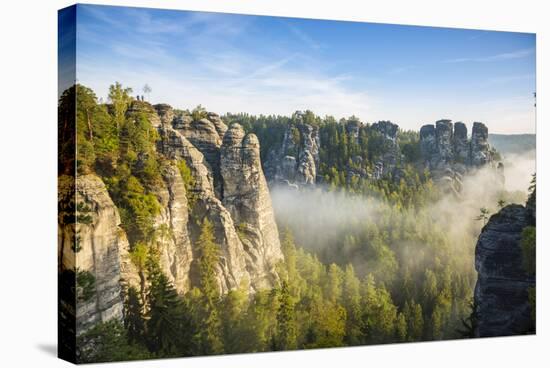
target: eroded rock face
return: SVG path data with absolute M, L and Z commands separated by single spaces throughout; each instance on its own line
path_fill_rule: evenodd
M 528 288 L 535 286 L 535 278 L 527 274 L 522 266 L 522 251 L 520 243 L 522 230 L 530 223 L 529 210 L 521 205 L 513 204 L 505 207 L 498 213 L 492 216 L 480 235 L 476 246 L 475 261 L 475 266 L 478 276 L 474 298 L 478 314 L 478 327 L 475 334 L 480 337 L 513 335 L 526 333 L 530 328 L 531 322 L 530 315 L 531 311 L 528 300 Z
M 388 140 L 395 142 L 397 137 L 398 128 L 399 128 L 397 124 L 392 123 L 389 121 L 380 121 L 374 124 L 373 123 L 372 128 L 380 133 Z
M 71 187 L 75 182 L 69 177 L 59 177 L 59 202 L 77 201 L 75 205 L 66 207 L 76 209 L 76 222 L 60 224 L 58 235 L 60 264 L 63 269 L 75 270 L 77 276 L 76 331 L 77 335 L 81 334 L 96 324 L 113 319 L 122 319 L 123 315 L 121 268 L 121 263 L 126 260 L 128 243 L 120 225 L 120 217 L 117 209 L 110 197 L 104 184 L 99 177 L 92 175 L 81 175 L 76 180 L 76 192 Z
M 473 123 L 472 136 L 469 141 L 467 137 L 467 128 L 462 122 L 458 122 L 453 125 L 450 120 L 441 120 L 436 123 L 435 129 L 433 125 L 423 125 L 420 131 L 420 143 L 422 159 L 427 167 L 432 170 L 444 170 L 448 168 L 456 169 L 462 173 L 469 167 L 473 167 L 478 168 L 491 163 L 492 161 L 488 139 L 488 129 L 484 124 L 477 122 Z
M 213 188 L 212 171 L 205 159 L 204 155 L 181 134 L 177 131 L 168 127 L 160 127 L 159 132 L 161 139 L 158 146 L 158 150 L 169 159 L 184 160 L 191 171 L 193 178 L 193 184 L 188 193 L 188 197 L 192 198 L 191 218 L 196 219 L 190 225 L 192 234 L 191 239 L 196 239 L 200 231 L 198 222 L 206 217 L 213 225 L 217 244 L 220 246 L 221 254 L 218 272 L 219 287 L 222 293 L 240 286 L 243 282 L 248 285 L 250 277 L 246 269 L 245 254 L 242 244 L 237 234 L 233 220 L 230 213 L 216 196 Z M 198 275 L 193 263 L 190 267 L 190 279 L 193 286 L 198 286 Z
M 260 158 L 259 141 L 254 134 L 245 135 L 241 126 L 233 123 L 224 136 L 221 152 L 221 172 L 224 190 L 223 204 L 229 211 L 237 226 L 241 240 L 245 249 L 247 269 L 250 275 L 253 288 L 257 289 L 271 287 L 278 279 L 275 269 L 276 264 L 283 258 L 280 247 L 278 231 L 275 221 L 267 183 L 263 174 Z
M 468 138 L 467 128 L 465 124 L 461 122 L 457 122 L 454 124 L 453 145 L 453 154 L 456 161 L 465 164 L 468 162 L 470 152 Z
M 173 110 L 171 106 L 167 104 L 157 104 L 153 106 L 155 109 L 160 119 L 161 124 L 172 124 L 172 120 L 173 121 L 175 116 Z
M 436 140 L 435 129 L 434 125 L 427 124 L 421 127 L 420 132 L 420 143 L 421 155 L 424 161 L 425 165 L 429 167 L 434 165 L 437 161 L 438 150 Z
M 380 121 L 373 124 L 372 129 L 380 133 L 385 140 L 384 145 L 384 152 L 375 164 L 375 168 L 372 176 L 376 179 L 393 175 L 401 159 L 401 153 L 397 141 L 398 125 L 390 122 L 391 121 Z
M 177 123 L 173 126 L 198 149 L 204 156 L 210 167 L 215 190 L 218 197 L 220 197 L 222 192 L 221 179 L 219 175 L 220 171 L 220 150 L 222 139 L 227 127 L 217 114 L 209 113 L 209 118 L 204 118 L 197 121 L 192 121 L 186 124 L 181 124 Z
M 454 159 L 452 142 L 453 136 L 453 126 L 450 120 L 440 120 L 436 122 L 435 137 L 436 135 L 436 143 L 439 159 L 441 163 L 446 164 L 450 163 Z
M 478 122 L 474 122 L 472 131 L 471 146 L 471 156 L 470 160 L 472 165 L 477 167 L 482 166 L 490 162 L 491 159 L 489 151 L 488 134 L 488 130 L 486 126 L 482 123 Z
M 158 233 L 158 241 L 160 256 L 160 266 L 163 272 L 174 286 L 178 292 L 182 293 L 190 289 L 191 284 L 190 275 L 190 269 L 193 258 L 191 241 L 188 232 L 188 204 L 187 195 L 184 183 L 180 173 L 176 165 L 172 163 L 164 169 L 163 175 L 164 185 L 156 191 L 161 206 L 161 210 L 155 221 L 155 228 Z
M 275 184 L 307 186 L 316 184 L 319 161 L 320 140 L 318 127 L 303 122 L 302 113 L 298 111 L 294 115 L 295 121 L 288 125 L 285 131 L 281 147 L 277 150 L 270 152 L 265 163 L 265 171 L 268 181 Z

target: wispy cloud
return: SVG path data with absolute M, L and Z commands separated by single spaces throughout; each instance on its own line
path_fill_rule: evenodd
M 518 59 L 527 57 L 531 55 L 535 52 L 535 48 L 530 48 L 526 49 L 522 49 L 510 52 L 481 57 L 469 57 L 450 59 L 444 60 L 445 63 L 452 63 L 475 62 L 487 62 L 509 60 L 514 59 Z
M 304 31 L 298 27 L 291 24 L 289 22 L 283 21 L 283 22 L 294 36 L 298 38 L 301 42 L 311 49 L 318 50 L 322 48 L 322 45 L 311 37 Z

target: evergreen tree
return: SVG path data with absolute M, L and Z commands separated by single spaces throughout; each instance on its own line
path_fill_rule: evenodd
M 125 305 L 124 322 L 128 337 L 128 341 L 130 344 L 137 343 L 144 343 L 145 325 L 143 315 L 143 304 L 141 301 L 138 291 L 133 287 L 128 287 Z
M 147 331 L 147 340 L 150 351 L 160 356 L 178 356 L 182 350 L 182 333 L 185 329 L 185 325 L 183 303 L 176 290 L 171 284 L 165 275 L 153 266 L 150 272 L 150 286 L 148 294 Z
M 295 314 L 294 303 L 290 294 L 287 281 L 283 281 L 280 291 L 279 306 L 277 313 L 277 331 L 274 346 L 275 350 L 290 350 L 298 348 L 296 339 L 297 329 L 295 318 Z
M 198 252 L 198 265 L 200 285 L 200 289 L 202 296 L 202 311 L 200 321 L 200 343 L 202 354 L 215 354 L 223 352 L 223 343 L 221 338 L 222 328 L 219 312 L 220 294 L 217 279 L 217 270 L 219 258 L 219 249 L 215 242 L 213 227 L 209 220 L 205 218 L 201 226 L 201 231 L 196 245 Z

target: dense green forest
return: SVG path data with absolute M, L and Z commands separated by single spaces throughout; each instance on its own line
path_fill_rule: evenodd
M 132 99 L 130 90 L 117 83 L 110 88 L 109 104 L 100 104 L 92 89 L 78 85 L 66 91 L 60 98 L 60 119 L 71 114 L 76 97 L 77 169 L 79 174 L 96 173 L 106 184 L 110 195 L 121 213 L 122 225 L 129 238 L 132 258 L 149 287 L 144 295 L 133 287 L 125 291 L 125 321 L 99 324 L 78 338 L 78 360 L 84 362 L 298 349 L 458 338 L 470 336 L 473 322 L 470 318 L 475 274 L 473 266 L 475 240 L 487 216 L 477 218 L 466 211 L 456 232 L 447 230 L 454 226 L 456 209 L 442 210 L 444 196 L 433 183 L 430 173 L 418 167 L 419 145 L 417 132 L 400 131 L 398 144 L 403 157 L 401 179 L 386 178 L 376 181 L 361 179 L 348 180 L 344 174 L 355 156 L 360 156 L 363 168 L 370 168 L 384 150 L 384 140 L 367 124 L 361 129 L 358 143 L 349 138 L 344 126 L 355 117 L 338 122 L 332 117 L 321 118 L 307 111 L 304 122 L 319 126 L 321 143 L 319 174 L 329 191 L 345 198 L 358 198 L 370 210 L 368 218 L 360 216 L 329 235 L 309 233 L 308 222 L 324 220 L 314 216 L 292 224 L 283 218 L 277 218 L 285 261 L 277 267 L 281 281 L 277 287 L 250 295 L 244 287 L 220 296 L 214 274 L 219 253 L 211 224 L 206 220 L 200 224 L 200 235 L 194 245 L 199 255 L 200 286 L 180 296 L 160 270 L 152 221 L 160 208 L 154 193 L 167 162 L 155 150 L 158 135 L 148 119 L 149 103 Z M 252 116 L 241 114 L 223 116 L 225 122 L 237 121 L 260 138 L 262 160 L 280 144 L 285 130 L 293 118 L 278 116 Z M 516 198 L 505 193 L 496 193 L 484 199 L 492 204 L 491 212 L 498 209 L 498 201 L 509 202 Z M 60 172 L 66 172 L 63 163 L 71 163 L 71 149 L 60 147 Z M 193 180 L 183 161 L 178 163 L 185 183 Z M 205 115 L 198 109 L 189 114 L 198 120 Z M 141 105 L 141 109 L 128 110 L 132 103 Z M 445 202 L 448 207 L 460 202 Z M 480 205 L 473 205 L 477 215 Z

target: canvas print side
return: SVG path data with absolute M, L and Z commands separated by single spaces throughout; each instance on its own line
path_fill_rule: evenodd
M 76 203 L 75 199 L 76 177 L 76 144 L 75 140 L 76 130 L 75 114 L 76 104 L 75 84 L 76 78 L 76 6 L 72 6 L 58 11 L 58 126 L 57 130 L 58 136 L 58 288 L 58 356 L 63 359 L 75 363 L 76 339 L 76 296 L 75 292 L 76 278 L 76 266 L 75 247 L 77 242 L 76 233 Z

